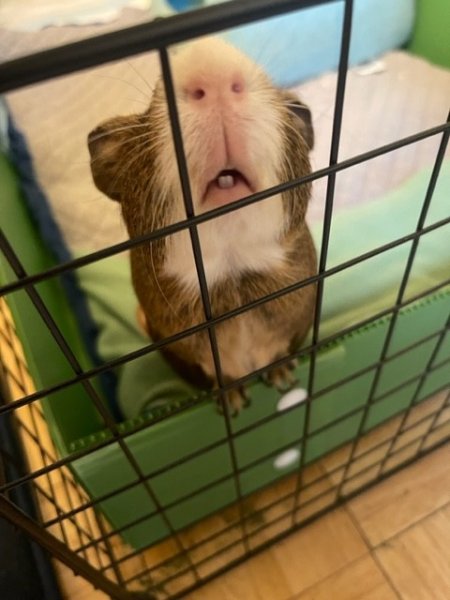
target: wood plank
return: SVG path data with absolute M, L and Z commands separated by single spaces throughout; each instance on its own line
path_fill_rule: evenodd
M 219 600 L 287 600 L 292 597 L 293 591 L 274 553 L 270 549 L 247 561 L 221 577 L 214 580 L 196 592 L 186 596 L 185 600 Z
M 346 567 L 305 591 L 299 595 L 295 596 L 295 600 L 346 600 L 395 600 L 397 596 L 391 587 L 389 583 L 371 556 L 366 556 L 350 564 Z
M 342 492 L 346 495 L 356 490 L 377 477 L 379 473 L 378 465 L 383 460 L 390 449 L 391 441 L 397 433 L 404 415 L 399 415 L 375 428 L 360 438 L 357 444 L 351 466 L 346 474 L 346 479 L 350 479 L 343 487 Z M 447 397 L 447 389 L 421 402 L 412 409 L 404 425 L 409 430 L 398 437 L 393 450 L 398 450 L 413 440 L 418 440 L 426 433 L 435 415 L 443 405 Z M 321 458 L 321 463 L 328 473 L 329 478 L 335 485 L 339 485 L 346 470 L 346 463 L 350 457 L 351 443 Z M 389 459 L 386 466 L 388 470 L 405 461 L 415 454 L 420 443 L 419 441 L 416 445 L 412 444 Z M 442 422 L 446 419 L 445 412 L 439 421 Z M 446 434 L 442 431 L 441 438 Z
M 12 316 L 5 300 L 0 297 L 0 361 L 7 400 L 11 402 L 37 390 L 28 371 L 22 346 L 16 334 Z M 43 521 L 51 520 L 85 504 L 89 499 L 86 493 L 74 479 L 72 472 L 64 465 L 36 478 L 28 485 L 35 495 Z M 13 417 L 18 434 L 25 450 L 25 457 L 30 474 L 57 461 L 58 456 L 47 426 L 39 400 L 28 405 L 14 410 Z M 81 511 L 74 517 L 48 527 L 48 531 L 65 544 L 69 549 L 74 550 L 102 535 L 100 519 L 94 512 L 92 507 Z M 92 585 L 76 575 L 54 558 L 53 562 L 63 597 L 72 600 L 100 600 L 106 597 L 103 593 L 94 591 Z M 113 557 L 103 541 L 81 552 L 80 556 L 95 568 L 106 568 L 112 561 L 131 551 L 117 535 L 110 539 L 113 547 Z M 125 563 L 120 568 L 123 577 L 130 577 L 142 570 L 142 558 L 134 558 L 133 564 Z M 106 531 L 110 531 L 109 525 L 102 519 L 102 526 Z M 106 574 L 116 580 L 110 568 Z M 130 589 L 136 588 L 139 584 L 130 584 Z
M 427 516 L 450 501 L 450 447 L 446 446 L 428 455 L 406 469 L 387 479 L 378 485 L 349 502 L 349 507 L 367 536 L 372 546 L 376 546 Z
M 368 548 L 347 513 L 344 509 L 337 509 L 325 515 L 310 525 L 276 545 L 273 550 L 290 586 L 296 594 L 317 583 L 368 552 Z
M 187 596 L 187 600 L 215 600 L 219 598 L 223 600 L 286 600 L 298 594 L 366 554 L 368 549 L 344 509 L 339 509 L 321 518 L 309 526 L 293 534 L 288 538 L 206 585 L 199 591 Z
M 447 600 L 450 596 L 450 506 L 447 506 L 412 527 L 376 549 L 377 556 L 402 598 L 409 600 Z
M 63 600 L 108 600 L 109 596 L 102 592 L 96 589 L 88 582 L 83 578 L 75 576 L 71 570 L 63 564 L 56 560 L 53 561 L 58 574 L 58 578 L 63 584 L 61 587 L 61 592 Z

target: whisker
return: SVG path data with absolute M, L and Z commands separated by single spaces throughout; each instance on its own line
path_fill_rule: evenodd
M 155 265 L 153 251 L 153 243 L 155 242 L 150 242 L 149 248 L 150 252 L 150 265 L 145 261 L 146 268 L 151 278 L 150 267 L 158 290 L 166 304 L 178 322 L 181 323 L 181 320 L 179 315 L 176 311 L 164 292 L 159 281 Z M 150 225 L 150 231 L 153 231 L 156 223 L 157 211 L 155 210 L 152 215 L 152 219 Z M 153 184 L 153 181 L 151 177 L 147 186 L 145 197 L 147 198 L 150 190 Z M 145 201 L 142 205 L 142 212 L 144 213 L 146 205 Z M 161 243 L 166 244 L 166 237 L 157 243 Z M 145 221 L 146 214 L 142 214 L 143 221 Z
M 136 98 L 131 98 L 131 97 L 127 99 L 130 103 L 134 103 L 134 102 L 142 104 L 148 108 L 149 107 L 149 103 L 148 101 Z
M 127 61 L 128 66 L 132 68 L 132 69 L 136 74 L 144 83 L 148 88 L 153 95 L 154 88 L 155 87 L 150 85 L 150 84 L 138 70 L 130 61 Z
M 284 129 L 287 128 L 297 135 L 302 135 L 300 128 L 297 128 L 295 127 L 290 123 L 282 121 L 279 121 L 279 125 Z
M 122 127 L 114 129 L 112 129 L 92 137 L 90 141 L 96 141 L 101 138 L 106 137 L 115 133 L 117 133 L 130 130 L 132 129 L 136 129 L 144 127 L 148 127 L 148 123 L 144 123 L 140 124 L 136 124 Z
M 121 78 L 109 75 L 100 75 L 99 73 L 98 77 L 117 81 L 124 83 L 135 89 L 137 91 L 150 101 L 150 97 L 147 92 L 145 92 L 137 86 L 129 81 Z
M 148 140 L 144 140 L 130 148 L 128 150 L 122 158 L 120 165 L 121 169 L 118 173 L 119 177 L 124 170 L 129 170 L 132 165 L 139 160 L 145 156 L 148 152 L 150 148 Z
M 108 201 L 106 202 L 111 203 L 113 202 L 107 195 L 102 192 L 99 191 L 97 194 L 77 200 L 77 204 L 81 205 L 84 204 L 90 204 Z M 119 216 L 118 219 L 118 224 L 122 225 L 122 220 Z
M 131 154 L 133 154 L 138 150 L 142 148 L 148 147 L 148 144 L 149 140 L 145 140 L 139 144 L 135 145 L 131 148 L 129 150 L 126 154 L 125 156 L 127 156 Z M 90 160 L 85 163 L 79 163 L 82 164 L 86 164 L 91 165 L 98 161 L 102 159 L 102 156 L 98 156 L 98 157 Z M 146 136 L 148 134 L 142 134 L 144 135 L 137 136 L 131 140 L 129 140 L 134 142 L 134 141 L 138 139 Z M 119 146 L 124 145 L 119 142 L 117 142 L 116 146 Z
M 272 41 L 273 35 L 270 30 L 265 37 L 266 38 L 264 43 L 261 43 L 259 50 L 255 55 L 254 61 L 258 66 L 263 68 L 267 74 L 268 70 L 270 55 L 272 52 Z

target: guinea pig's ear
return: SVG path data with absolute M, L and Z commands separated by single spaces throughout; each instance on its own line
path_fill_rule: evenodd
M 127 144 L 131 142 L 136 135 L 136 125 L 137 117 L 120 117 L 114 118 L 102 124 L 88 134 L 88 146 L 91 160 L 90 165 L 94 183 L 99 190 L 114 200 L 121 201 L 122 182 L 121 171 L 121 158 L 127 150 Z
M 312 123 L 312 117 L 310 109 L 295 96 L 288 92 L 283 91 L 283 97 L 285 101 L 285 104 L 292 113 L 298 118 L 300 131 L 310 150 L 312 150 L 314 146 L 314 131 Z
M 312 123 L 312 118 L 310 109 L 305 105 L 297 101 L 294 105 L 294 103 L 289 107 L 292 112 L 299 118 L 300 122 L 300 127 L 302 135 L 307 143 L 310 150 L 312 150 L 314 146 L 314 131 Z

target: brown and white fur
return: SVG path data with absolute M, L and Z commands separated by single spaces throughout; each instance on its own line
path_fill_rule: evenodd
M 172 57 L 171 64 L 195 213 L 199 214 L 278 184 L 310 173 L 309 153 L 313 140 L 309 111 L 293 96 L 275 87 L 260 67 L 232 46 L 214 38 L 206 38 L 189 44 Z M 200 224 L 198 230 L 212 313 L 217 316 L 316 274 L 316 255 L 305 218 L 311 185 L 304 185 Z M 92 176 L 99 189 L 121 203 L 124 220 L 131 238 L 162 228 L 186 218 L 170 126 L 163 82 L 159 79 L 148 110 L 141 114 L 115 118 L 101 125 L 89 135 Z M 152 340 L 159 340 L 205 321 L 205 317 L 189 231 L 185 230 L 160 240 L 135 247 L 130 251 L 133 283 L 142 310 L 141 319 Z M 265 366 L 297 347 L 308 332 L 314 313 L 315 285 L 310 285 L 218 324 L 216 332 L 224 383 L 231 382 Z M 202 386 L 217 385 L 214 365 L 207 332 L 203 331 L 165 347 L 163 352 L 177 371 L 192 382 Z M 276 383 L 288 379 L 286 368 L 273 371 L 269 379 Z M 236 411 L 240 405 L 239 393 L 230 393 L 228 398 Z

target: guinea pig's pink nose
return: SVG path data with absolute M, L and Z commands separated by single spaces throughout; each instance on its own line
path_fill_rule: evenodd
M 200 100 L 205 97 L 206 93 L 205 89 L 202 88 L 202 87 L 198 87 L 189 92 L 188 92 L 192 99 L 196 100 Z
M 191 100 L 196 101 L 211 101 L 232 99 L 238 96 L 245 90 L 245 85 L 243 79 L 238 76 L 225 80 L 214 78 L 209 82 L 196 83 L 186 86 L 185 90 L 186 96 Z

